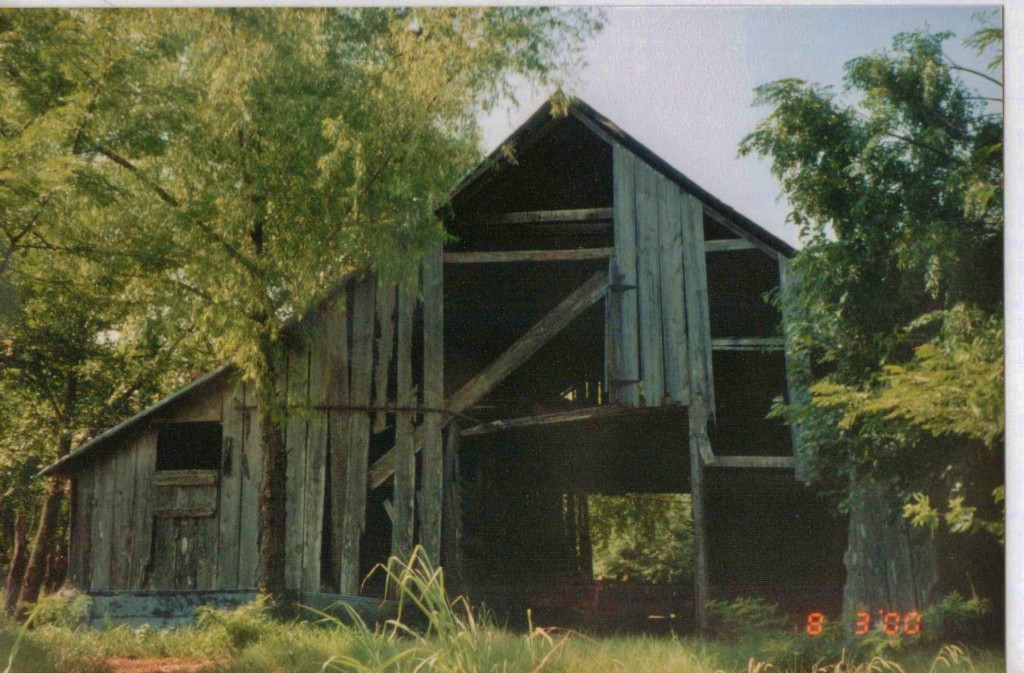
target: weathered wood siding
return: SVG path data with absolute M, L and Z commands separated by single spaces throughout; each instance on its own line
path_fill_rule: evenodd
M 684 227 L 685 201 L 689 197 L 676 185 L 621 145 L 613 146 L 614 216 L 615 253 L 611 263 L 611 290 L 606 310 L 606 383 L 612 403 L 660 407 L 664 404 L 690 404 L 690 368 L 687 361 L 688 345 L 687 309 L 685 305 L 683 247 L 691 233 Z
M 289 333 L 286 379 L 288 414 L 284 427 L 288 464 L 287 485 L 286 576 L 289 588 L 309 592 L 340 588 L 347 594 L 357 594 L 363 574 L 359 551 L 366 518 L 369 449 L 372 433 L 389 431 L 399 419 L 400 436 L 408 445 L 407 471 L 396 498 L 408 506 L 402 520 L 411 547 L 417 498 L 413 434 L 426 437 L 428 474 L 424 474 L 425 494 L 420 496 L 423 538 L 436 558 L 440 545 L 442 412 L 414 413 L 422 403 L 435 410 L 443 407 L 443 371 L 441 257 L 439 248 L 428 260 L 422 274 L 429 306 L 419 311 L 419 290 L 415 286 L 398 293 L 395 286 L 382 284 L 373 276 L 349 281 L 342 291 Z M 258 561 L 258 516 L 262 466 L 257 401 L 253 387 L 226 376 L 186 395 L 126 435 L 119 437 L 74 473 L 70 573 L 75 584 L 89 590 L 231 590 L 256 588 Z M 157 472 L 157 439 L 162 423 L 217 422 L 221 424 L 221 455 L 216 470 Z M 423 336 L 427 356 L 423 371 L 413 371 L 415 333 Z M 401 322 L 396 330 L 395 313 L 401 296 Z M 321 567 L 323 558 L 330 558 L 330 568 Z

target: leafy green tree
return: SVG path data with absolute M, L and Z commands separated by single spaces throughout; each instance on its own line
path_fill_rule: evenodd
M 3 503 L 9 517 L 38 510 L 38 522 L 30 555 L 22 578 L 12 577 L 13 590 L 7 595 L 8 612 L 18 604 L 36 603 L 59 542 L 66 484 L 53 479 L 43 488 L 35 476 L 43 466 L 68 454 L 76 440 L 86 438 L 150 403 L 162 391 L 181 383 L 190 367 L 203 363 L 203 355 L 184 339 L 188 331 L 168 313 L 142 321 L 133 316 L 134 303 L 117 280 L 104 276 L 102 268 L 79 259 L 55 268 L 49 255 L 27 246 L 12 258 L 4 285 L 13 300 L 0 315 L 0 421 L 7 428 L 0 435 L 0 480 L 9 492 Z
M 950 62 L 942 47 L 951 34 L 897 34 L 891 51 L 855 59 L 846 65 L 845 93 L 796 80 L 781 80 L 758 88 L 758 102 L 773 110 L 742 143 L 739 151 L 768 157 L 788 199 L 804 245 L 792 264 L 800 283 L 783 298 L 790 318 L 786 327 L 790 345 L 810 355 L 810 399 L 775 410 L 799 428 L 798 462 L 805 477 L 836 497 L 852 517 L 844 611 L 851 613 L 860 603 L 914 606 L 933 591 L 937 568 L 933 542 L 918 533 L 903 535 L 898 512 L 914 523 L 936 527 L 940 517 L 932 499 L 949 502 L 945 517 L 952 531 L 1001 531 L 1003 481 L 1002 126 L 999 79 Z M 987 28 L 969 43 L 983 49 L 1001 44 Z M 912 566 L 915 571 L 900 580 L 878 569 Z
M 656 584 L 681 584 L 692 581 L 694 564 L 694 538 L 691 503 L 689 494 L 630 494 L 622 496 L 589 495 L 588 503 L 595 575 L 598 579 L 609 579 Z
M 380 9 L 0 12 L 4 101 L 14 114 L 2 123 L 9 169 L 0 174 L 0 199 L 19 216 L 4 224 L 3 259 L 36 239 L 45 226 L 61 226 L 61 248 L 54 255 L 83 254 L 123 277 L 135 275 L 137 292 L 178 314 L 224 358 L 233 358 L 257 391 L 265 470 L 260 513 L 260 586 L 275 595 L 284 589 L 283 545 L 286 457 L 280 436 L 284 407 L 279 387 L 285 354 L 280 331 L 285 318 L 302 315 L 347 272 L 369 269 L 402 281 L 411 273 L 421 252 L 443 240 L 443 229 L 434 216 L 452 183 L 479 158 L 476 114 L 510 97 L 513 75 L 544 83 L 573 63 L 580 41 L 600 26 L 586 11 L 524 8 Z M 65 196 L 91 195 L 91 207 L 80 211 L 59 210 Z
M 846 97 L 829 88 L 789 79 L 759 87 L 757 101 L 773 110 L 743 142 L 740 153 L 767 156 L 793 208 L 789 219 L 799 227 L 804 246 L 793 263 L 802 281 L 793 297 L 791 335 L 813 357 L 816 375 L 810 404 L 792 406 L 784 413 L 801 427 L 808 475 L 837 493 L 848 493 L 849 483 L 873 474 L 895 477 L 903 500 L 918 490 L 955 492 L 969 482 L 994 477 L 980 468 L 1001 451 L 1003 432 L 1002 355 L 1002 117 L 988 99 L 999 98 L 998 79 L 952 64 L 942 49 L 950 34 L 909 33 L 895 36 L 892 51 L 855 59 L 846 65 Z M 980 92 L 956 76 L 965 72 L 986 88 Z M 1000 45 L 999 40 L 974 38 L 980 48 Z

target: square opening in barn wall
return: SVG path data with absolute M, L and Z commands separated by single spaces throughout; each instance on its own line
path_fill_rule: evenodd
M 158 432 L 156 470 L 161 471 L 190 470 L 219 470 L 221 459 L 222 427 L 220 422 L 184 422 L 182 423 L 168 423 L 160 426 Z

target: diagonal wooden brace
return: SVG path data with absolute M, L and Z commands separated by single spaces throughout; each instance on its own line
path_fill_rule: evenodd
M 542 347 L 549 342 L 576 318 L 604 296 L 607 291 L 608 273 L 603 269 L 590 278 L 534 325 L 507 350 L 490 365 L 447 399 L 445 406 L 449 418 L 473 406 Z M 373 489 L 385 483 L 394 473 L 395 459 L 395 449 L 393 447 L 372 465 L 368 472 L 369 487 Z M 424 434 L 421 425 L 414 433 L 415 451 L 420 451 L 424 442 Z

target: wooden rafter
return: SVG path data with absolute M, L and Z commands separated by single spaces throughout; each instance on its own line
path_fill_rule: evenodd
M 757 246 L 745 239 L 718 239 L 714 240 L 709 240 L 705 241 L 705 252 L 718 252 L 748 250 L 757 249 Z
M 783 351 L 785 346 L 784 338 L 780 337 L 720 337 L 712 339 L 712 349 L 718 351 Z
M 537 250 L 490 251 L 482 252 L 450 252 L 443 255 L 444 264 L 471 264 L 521 262 L 547 262 L 601 260 L 610 258 L 614 253 L 614 247 L 600 248 Z
M 543 426 L 614 417 L 629 414 L 641 413 L 645 410 L 626 405 L 610 404 L 611 405 L 594 406 L 566 411 L 518 418 L 499 420 L 467 428 L 461 431 L 462 436 L 475 436 L 538 426 Z
M 606 294 L 608 278 L 606 269 L 592 276 L 533 326 L 489 366 L 469 381 L 446 401 L 445 407 L 450 415 L 460 413 L 475 404 L 536 352 L 555 337 L 569 324 Z M 371 489 L 382 485 L 394 472 L 396 451 L 392 448 L 374 463 L 368 471 L 368 482 Z M 414 438 L 416 452 L 420 450 L 425 442 L 422 426 L 416 430 Z
M 530 211 L 512 212 L 481 217 L 481 222 L 486 225 L 505 225 L 542 223 L 611 221 L 613 217 L 613 208 L 591 208 L 587 209 L 557 210 Z

